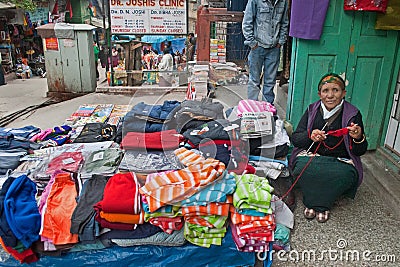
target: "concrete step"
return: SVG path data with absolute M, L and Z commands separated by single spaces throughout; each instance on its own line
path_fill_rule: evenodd
M 383 199 L 395 214 L 400 215 L 400 164 L 394 160 L 384 148 L 379 148 L 375 151 L 368 151 L 362 158 L 364 169 L 364 183 L 374 192 Z
M 110 86 L 106 83 L 108 82 L 104 82 L 102 83 L 96 87 L 96 93 L 118 94 L 129 95 L 135 95 L 136 93 L 149 94 L 158 94 L 174 92 L 186 92 L 187 88 L 187 86 L 165 87 L 161 87 L 157 85 L 130 86 Z

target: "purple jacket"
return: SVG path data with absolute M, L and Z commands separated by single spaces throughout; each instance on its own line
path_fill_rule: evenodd
M 350 157 L 353 161 L 356 169 L 358 173 L 358 186 L 360 185 L 363 179 L 363 169 L 361 159 L 359 156 L 354 155 L 351 151 L 349 147 L 350 143 L 350 136 L 346 135 L 344 138 L 346 149 Z M 359 111 L 355 106 L 344 100 L 343 106 L 342 127 L 343 128 L 347 127 L 350 124 L 351 120 Z M 313 103 L 309 105 L 308 110 L 308 117 L 307 128 L 311 131 L 314 120 L 316 115 L 319 110 L 321 103 L 320 99 L 319 101 Z M 295 147 L 293 150 L 291 157 L 289 161 L 289 165 L 293 170 L 295 160 L 297 156 L 303 149 Z

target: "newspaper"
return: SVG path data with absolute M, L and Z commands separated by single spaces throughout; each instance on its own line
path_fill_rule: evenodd
M 241 125 L 240 132 L 244 137 L 253 138 L 270 135 L 274 134 L 273 133 L 273 113 L 267 111 L 263 112 L 242 112 Z

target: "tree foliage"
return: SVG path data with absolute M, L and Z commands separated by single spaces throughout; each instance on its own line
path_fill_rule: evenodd
M 29 11 L 33 11 L 36 9 L 36 5 L 34 1 L 35 0 L 0 0 L 0 2 L 5 3 L 10 3 L 14 4 L 17 8 L 20 8 Z

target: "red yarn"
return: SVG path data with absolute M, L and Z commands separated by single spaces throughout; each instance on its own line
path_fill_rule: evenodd
M 345 135 L 347 135 L 349 131 L 348 128 L 340 128 L 342 129 L 335 130 L 331 130 L 327 132 L 327 135 L 336 136 L 334 137 L 339 137 Z

